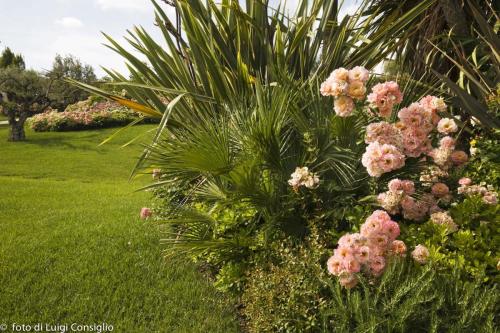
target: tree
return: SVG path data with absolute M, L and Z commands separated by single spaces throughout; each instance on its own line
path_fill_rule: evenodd
M 14 67 L 0 69 L 0 105 L 7 116 L 11 128 L 8 139 L 10 141 L 21 141 L 25 139 L 24 123 L 31 115 L 42 112 L 51 104 L 49 93 L 51 85 L 51 80 L 43 76 L 32 70 L 24 70 Z
M 19 54 L 14 54 L 9 47 L 5 48 L 0 57 L 0 68 L 15 67 L 21 69 L 25 69 L 25 63 L 23 57 Z
M 69 78 L 86 83 L 92 83 L 98 80 L 91 65 L 84 64 L 78 59 L 71 55 L 64 56 L 57 55 L 54 60 L 52 68 L 47 74 L 47 76 L 54 81 L 51 89 L 52 107 L 62 111 L 69 105 L 88 98 L 89 93 L 74 86 L 64 81 L 64 78 Z

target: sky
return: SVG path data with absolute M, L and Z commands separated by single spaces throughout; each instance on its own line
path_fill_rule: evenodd
M 123 42 L 122 37 L 127 34 L 127 29 L 132 29 L 134 25 L 142 26 L 157 40 L 161 41 L 161 34 L 154 24 L 154 10 L 150 0 L 0 0 L 0 50 L 10 47 L 13 52 L 22 54 L 28 68 L 42 71 L 50 69 L 54 58 L 56 54 L 66 55 L 70 54 L 74 55 L 84 63 L 92 65 L 98 77 L 104 75 L 101 66 L 117 70 L 122 73 L 127 73 L 123 59 L 102 44 L 107 42 L 101 33 L 102 31 L 119 41 Z M 356 7 L 356 0 L 345 0 L 344 12 L 353 12 Z M 287 7 L 293 9 L 299 0 L 287 0 Z M 275 5 L 280 0 L 271 0 L 271 5 Z M 172 12 L 169 7 L 163 6 Z

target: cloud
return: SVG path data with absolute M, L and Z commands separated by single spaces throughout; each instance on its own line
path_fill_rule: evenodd
M 96 4 L 103 10 L 111 10 L 115 9 L 124 10 L 139 10 L 143 11 L 147 10 L 151 7 L 149 1 L 145 0 L 95 0 Z
M 78 28 L 83 26 L 83 23 L 78 19 L 74 17 L 65 17 L 55 20 L 55 24 L 68 28 Z

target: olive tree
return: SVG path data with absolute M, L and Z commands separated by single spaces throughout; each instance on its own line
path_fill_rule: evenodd
M 9 141 L 21 141 L 25 139 L 24 125 L 27 118 L 34 114 L 42 112 L 51 104 L 49 93 L 52 81 L 46 77 L 32 70 L 24 70 L 14 67 L 10 67 L 0 69 L 0 105 L 4 114 L 8 117 L 8 121 L 10 126 Z

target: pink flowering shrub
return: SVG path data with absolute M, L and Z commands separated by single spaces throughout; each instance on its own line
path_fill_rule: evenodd
M 425 96 L 419 101 L 402 108 L 395 114 L 395 107 L 402 102 L 403 96 L 396 82 L 391 81 L 374 85 L 366 100 L 368 108 L 372 110 L 370 114 L 376 120 L 367 125 L 365 136 L 366 150 L 362 156 L 361 161 L 370 177 L 378 178 L 384 174 L 404 168 L 408 159 L 414 159 L 425 167 L 416 180 L 394 178 L 387 183 L 387 191 L 377 194 L 377 203 L 385 210 L 377 210 L 360 226 L 360 233 L 346 234 L 338 240 L 338 246 L 327 263 L 328 272 L 338 277 L 341 285 L 347 288 L 353 288 L 357 283 L 359 273 L 374 277 L 378 276 L 383 272 L 388 256 L 405 254 L 407 250 L 405 242 L 396 239 L 400 232 L 399 226 L 389 214 L 404 221 L 415 222 L 429 222 L 424 225 L 434 226 L 443 233 L 443 237 L 453 237 L 467 231 L 462 229 L 461 224 L 457 223 L 447 209 L 458 202 L 455 193 L 468 197 L 480 197 L 483 203 L 490 205 L 497 205 L 497 194 L 492 187 L 483 183 L 476 185 L 468 178 L 460 179 L 458 188 L 449 181 L 450 174 L 454 173 L 467 163 L 469 157 L 464 151 L 456 149 L 457 143 L 454 137 L 460 128 L 453 118 L 441 118 L 440 113 L 447 109 L 443 99 L 433 96 Z M 356 98 L 349 93 L 349 70 L 338 69 L 323 83 L 321 93 L 326 96 L 335 96 L 336 114 L 344 117 L 352 114 L 356 106 L 362 106 L 361 94 Z M 427 263 L 432 253 L 424 244 L 435 244 L 430 240 L 425 240 L 416 245 L 410 256 L 421 265 Z M 404 235 L 415 239 L 415 229 L 410 228 L 414 233 Z M 389 119 L 396 119 L 393 123 Z
M 28 119 L 28 123 L 32 129 L 38 132 L 49 131 L 62 131 L 77 130 L 108 127 L 125 125 L 137 119 L 138 115 L 134 112 L 127 109 L 114 102 L 104 101 L 95 102 L 89 98 L 88 100 L 79 102 L 68 106 L 64 112 L 59 112 L 52 110 L 34 116 Z
M 360 227 L 360 233 L 346 234 L 339 239 L 338 246 L 334 251 L 333 256 L 328 259 L 327 264 L 329 273 L 339 277 L 339 281 L 341 285 L 347 288 L 352 288 L 357 284 L 358 280 L 355 274 L 361 272 L 369 276 L 377 277 L 383 273 L 387 260 L 389 256 L 397 255 L 401 256 L 405 254 L 406 250 L 406 245 L 401 241 L 396 239 L 400 233 L 399 224 L 393 221 L 385 211 L 377 210 L 370 216 L 366 220 Z

